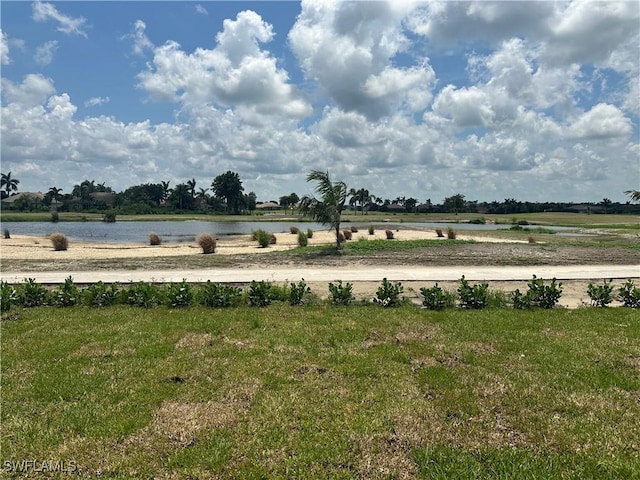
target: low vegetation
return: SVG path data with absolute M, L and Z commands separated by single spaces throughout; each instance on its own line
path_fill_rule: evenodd
M 154 232 L 150 232 L 152 233 L 149 233 L 149 244 L 152 246 L 156 246 L 161 245 L 162 240 L 160 236 Z
M 201 248 L 203 254 L 211 254 L 215 252 L 217 245 L 216 239 L 212 235 L 207 233 L 203 233 L 196 237 L 196 241 Z
M 77 478 L 197 478 L 205 474 L 220 478 L 475 478 L 543 478 L 630 479 L 638 477 L 638 439 L 640 435 L 639 373 L 640 327 L 636 312 L 629 309 L 526 310 L 434 311 L 403 306 L 387 310 L 370 305 L 333 308 L 321 303 L 302 308 L 274 302 L 269 307 L 218 309 L 161 307 L 149 310 L 123 306 L 104 308 L 68 307 L 63 314 L 49 306 L 16 311 L 2 324 L 3 434 L 0 440 L 3 474 L 20 479 L 25 472 L 9 471 L 6 462 L 33 459 L 71 461 Z
M 48 305 L 63 307 L 82 305 L 89 307 L 104 307 L 119 304 L 148 308 L 160 306 L 181 307 L 196 305 L 219 308 L 246 305 L 263 307 L 275 302 L 288 302 L 293 305 L 301 304 L 303 295 L 312 293 L 304 281 L 282 286 L 272 282 L 252 282 L 245 293 L 241 288 L 222 284 L 209 282 L 192 285 L 186 281 L 162 284 L 139 282 L 124 285 L 97 283 L 81 289 L 74 284 L 72 278 L 68 277 L 63 284 L 50 291 L 30 277 L 18 284 L 0 283 L 2 298 L 0 309 L 4 313 L 15 307 L 29 308 Z M 470 284 L 463 275 L 455 292 L 445 291 L 437 283 L 432 287 L 421 287 L 422 305 L 431 311 L 457 307 L 478 310 L 486 308 L 549 309 L 556 307 L 562 293 L 562 284 L 553 279 L 549 284 L 534 275 L 528 283 L 528 290 L 523 294 L 517 289 L 509 294 L 489 288 L 488 283 Z M 589 285 L 587 293 L 591 299 L 593 306 L 607 306 L 616 298 L 627 308 L 640 308 L 640 289 L 629 279 L 616 290 L 611 281 L 605 281 L 602 286 Z M 372 302 L 387 308 L 409 303 L 402 295 L 405 289 L 400 282 L 390 282 L 384 277 L 374 299 L 358 299 L 361 304 Z M 328 283 L 327 303 L 335 305 L 349 305 L 356 301 L 351 283 L 339 281 Z
M 67 251 L 69 243 L 67 237 L 61 233 L 57 232 L 50 235 L 50 239 L 52 243 L 53 247 L 55 251 Z

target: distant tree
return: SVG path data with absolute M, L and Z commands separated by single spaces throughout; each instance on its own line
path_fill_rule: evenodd
M 194 200 L 196 197 L 195 186 L 196 188 L 196 180 L 194 179 L 192 179 L 188 181 L 187 180 L 186 184 L 188 188 L 189 192 L 189 193 Z
M 331 228 L 335 231 L 337 249 L 341 249 L 340 234 L 340 228 L 341 216 L 347 197 L 347 184 L 342 181 L 332 182 L 328 171 L 324 172 L 316 170 L 312 170 L 307 177 L 307 182 L 316 182 L 315 191 L 322 198 L 318 199 L 312 196 L 304 196 L 301 201 L 301 212 L 310 213 L 314 220 Z
M 456 215 L 463 210 L 465 206 L 464 195 L 460 194 L 457 194 L 450 197 L 445 198 L 443 204 L 444 209 L 449 212 L 453 211 Z
M 154 184 L 146 183 L 148 184 L 135 185 L 126 189 L 123 193 L 123 200 L 128 203 L 133 204 L 146 204 L 150 206 L 159 206 L 164 197 L 164 189 L 162 184 Z
M 49 205 L 53 205 L 57 206 L 63 196 L 59 193 L 64 189 L 53 186 L 54 187 L 50 187 L 50 188 L 45 196 L 45 203 Z
M 367 189 L 363 188 L 357 189 L 351 188 L 348 194 L 350 198 L 349 204 L 356 207 L 356 211 L 358 206 L 360 207 L 360 211 L 364 214 L 366 208 L 372 201 L 373 197 Z
M 17 192 L 20 181 L 14 177 L 12 179 L 11 170 L 6 174 L 1 174 L 0 188 L 4 188 L 7 197 L 10 196 L 13 191 Z
M 286 209 L 290 208 L 294 209 L 300 200 L 300 199 L 296 193 L 292 193 L 289 195 L 281 196 L 279 200 L 279 205 Z
M 171 192 L 171 188 L 169 187 L 170 183 L 169 181 L 161 181 L 162 189 L 162 201 L 166 201 L 168 198 Z
M 190 209 L 193 207 L 193 198 L 190 193 L 188 185 L 183 183 L 176 185 L 169 197 L 169 200 L 174 207 L 181 210 Z
M 412 197 L 405 199 L 405 207 L 407 211 L 408 212 L 412 212 L 415 210 L 418 200 Z
M 227 211 L 235 214 L 239 213 L 242 205 L 243 195 L 243 190 L 242 183 L 237 172 L 227 171 L 227 172 L 216 177 L 211 184 L 212 190 L 216 197 L 226 200 L 227 207 Z
M 244 195 L 243 204 L 244 202 L 244 208 L 250 212 L 253 212 L 256 208 L 257 201 L 257 197 L 255 193 L 254 192 L 250 192 L 250 193 Z
M 610 212 L 609 211 L 609 210 L 612 204 L 612 201 L 608 198 L 603 198 L 603 199 L 600 203 L 600 207 L 601 205 L 603 209 L 605 214 Z
M 640 200 L 640 190 L 628 190 L 624 192 L 625 194 L 626 195 L 630 197 L 631 201 L 635 202 L 639 202 Z

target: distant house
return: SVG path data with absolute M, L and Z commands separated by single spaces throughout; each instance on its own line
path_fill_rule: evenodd
M 94 193 L 90 193 L 90 196 L 94 201 L 106 204 L 107 205 L 112 205 L 115 197 L 115 193 L 113 192 L 92 192 Z
M 22 199 L 41 201 L 44 201 L 45 195 L 41 192 L 21 192 L 14 195 L 12 195 L 6 198 L 2 199 L 2 204 L 8 207 L 13 207 L 16 202 Z
M 392 203 L 392 204 L 387 205 L 387 211 L 394 212 L 405 212 L 406 210 L 405 206 L 397 204 Z
M 270 201 L 268 202 L 260 203 L 256 204 L 256 209 L 265 211 L 280 210 L 282 209 L 282 206 L 275 202 Z

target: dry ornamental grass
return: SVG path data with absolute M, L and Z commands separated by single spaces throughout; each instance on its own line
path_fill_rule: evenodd
M 55 251 L 66 251 L 68 248 L 68 240 L 66 236 L 61 233 L 58 232 L 51 234 L 50 239 Z
M 196 241 L 201 248 L 203 254 L 210 254 L 214 253 L 217 245 L 215 238 L 211 235 L 207 233 L 197 235 Z

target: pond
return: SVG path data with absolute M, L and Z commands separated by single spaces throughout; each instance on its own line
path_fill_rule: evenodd
M 164 243 L 192 242 L 199 233 L 210 233 L 217 236 L 250 234 L 254 230 L 263 229 L 273 233 L 288 232 L 290 226 L 295 226 L 302 231 L 311 230 L 324 230 L 328 228 L 315 222 L 301 222 L 297 221 L 283 222 L 247 221 L 236 222 L 194 221 L 121 221 L 113 223 L 95 222 L 0 222 L 0 230 L 8 229 L 11 234 L 20 235 L 47 236 L 54 232 L 60 232 L 66 235 L 70 240 L 104 242 L 147 243 L 149 233 L 154 232 L 159 235 Z M 430 222 L 417 223 L 411 222 L 391 222 L 382 224 L 376 224 L 376 228 L 409 228 L 432 229 L 440 228 L 444 230 L 450 227 L 460 230 L 484 231 L 502 229 L 508 229 L 509 225 Z M 344 228 L 355 226 L 366 231 L 371 222 L 343 222 Z M 576 230 L 570 227 L 554 227 L 553 230 L 562 231 Z

